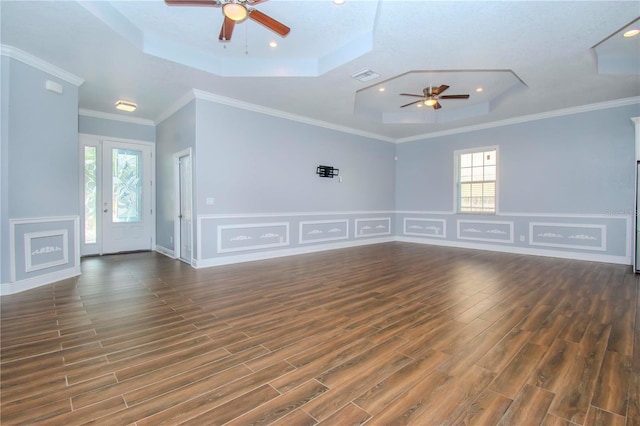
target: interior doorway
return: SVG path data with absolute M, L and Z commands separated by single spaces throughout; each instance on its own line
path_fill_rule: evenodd
M 182 261 L 191 264 L 193 255 L 192 253 L 193 249 L 192 213 L 193 209 L 192 194 L 192 157 L 191 148 L 174 154 L 175 198 L 176 210 L 174 225 L 174 246 L 175 256 Z
M 153 144 L 144 142 L 102 138 L 97 136 L 80 135 L 81 152 L 80 156 L 82 181 L 81 196 L 82 203 L 81 218 L 83 224 L 81 234 L 81 256 L 134 251 L 153 249 L 154 225 L 153 218 L 154 202 L 152 187 L 154 174 L 153 157 Z

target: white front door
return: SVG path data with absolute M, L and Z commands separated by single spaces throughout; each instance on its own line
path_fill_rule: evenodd
M 152 199 L 152 148 L 149 144 L 118 141 L 103 139 L 82 135 L 82 147 L 84 179 L 83 192 L 84 207 L 83 212 L 83 234 L 82 255 L 104 254 L 151 249 L 153 232 Z

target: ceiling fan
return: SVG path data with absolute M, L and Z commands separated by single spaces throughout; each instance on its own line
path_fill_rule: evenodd
M 430 106 L 436 109 L 443 108 L 438 101 L 440 99 L 468 99 L 470 95 L 469 94 L 459 95 L 440 95 L 450 87 L 447 85 L 442 85 L 435 88 L 431 86 L 423 89 L 423 95 L 417 95 L 413 94 L 401 93 L 402 96 L 407 96 L 420 97 L 421 99 L 417 101 L 406 104 L 401 106 L 401 108 L 416 104 L 422 103 L 426 106 Z
M 267 15 L 251 7 L 249 7 L 268 0 L 165 0 L 165 4 L 173 6 L 200 6 L 221 7 L 224 16 L 224 20 L 222 26 L 219 36 L 219 41 L 230 41 L 236 22 L 241 22 L 249 18 L 263 25 L 281 36 L 285 36 L 290 32 L 290 28 Z

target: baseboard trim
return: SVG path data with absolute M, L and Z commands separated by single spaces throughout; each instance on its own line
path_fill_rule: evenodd
M 631 256 L 618 256 L 598 254 L 571 252 L 567 251 L 535 249 L 513 246 L 504 246 L 489 244 L 481 244 L 444 240 L 427 239 L 406 237 L 396 237 L 395 241 L 450 247 L 472 249 L 518 254 L 568 259 L 617 264 L 628 265 L 632 265 Z
M 174 250 L 171 250 L 162 246 L 157 245 L 154 247 L 154 251 L 155 251 L 170 258 L 175 259 L 177 258 L 175 254 Z
M 23 280 L 10 283 L 4 283 L 0 285 L 0 296 L 10 295 L 22 292 L 70 278 L 81 275 L 81 269 L 79 266 L 72 268 L 58 271 Z
M 191 265 L 196 268 L 202 268 L 254 261 L 270 259 L 324 251 L 361 246 L 395 241 L 394 237 L 387 237 L 383 238 L 372 238 L 355 241 L 351 241 L 339 243 L 325 244 L 321 244 L 290 249 L 276 250 L 254 253 L 229 256 L 223 256 L 215 258 L 201 259 L 195 259 Z

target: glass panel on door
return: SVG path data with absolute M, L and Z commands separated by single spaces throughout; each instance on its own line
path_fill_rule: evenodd
M 142 219 L 142 210 L 143 206 L 142 197 L 142 193 L 143 171 L 141 165 L 142 160 L 141 158 L 142 152 L 137 150 L 114 148 L 112 151 L 112 219 L 113 223 L 134 222 L 140 222 Z
M 84 244 L 95 244 L 97 241 L 97 209 L 98 205 L 97 194 L 98 180 L 97 171 L 97 147 L 93 146 L 85 146 L 84 149 Z

